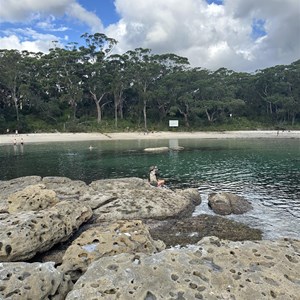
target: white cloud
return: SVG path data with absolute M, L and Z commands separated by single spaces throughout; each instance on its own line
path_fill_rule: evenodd
M 63 15 L 65 11 L 67 6 L 74 2 L 74 0 L 49 0 L 45 1 L 37 0 L 21 0 L 23 1 L 15 0 L 0 0 L 0 7 L 2 8 L 0 11 L 0 22 L 20 22 L 27 21 L 32 18 L 32 15 L 38 12 L 41 13 L 57 15 Z
M 0 7 L 6 8 L 0 10 L 0 22 L 22 22 L 27 28 L 33 24 L 45 32 L 47 31 L 56 35 L 38 35 L 36 31 L 27 29 L 18 32 L 14 30 L 3 32 L 5 36 L 0 37 L 0 48 L 13 48 L 22 50 L 26 46 L 43 51 L 52 40 L 67 41 L 71 34 L 72 25 L 62 24 L 61 20 L 84 24 L 89 27 L 89 32 L 103 32 L 119 41 L 116 50 L 121 53 L 137 47 L 151 48 L 155 53 L 165 53 L 170 52 L 187 57 L 192 65 L 212 69 L 223 67 L 236 70 L 252 71 L 278 64 L 287 64 L 299 59 L 300 47 L 300 0 L 223 0 L 224 5 L 207 4 L 206 0 L 114 0 L 116 9 L 120 17 L 120 21 L 105 28 L 97 15 L 93 12 L 89 12 L 75 0 L 0 0 Z M 267 35 L 263 36 L 253 34 L 252 24 L 256 20 L 260 20 Z M 64 30 L 68 35 L 62 36 Z
M 43 38 L 38 39 L 34 40 L 20 40 L 18 36 L 16 35 L 12 35 L 0 38 L 0 49 L 16 49 L 22 51 L 22 50 L 26 50 L 32 52 L 48 52 L 49 48 L 53 47 L 54 46 L 53 42 L 55 41 L 56 37 L 47 35 Z
M 118 48 L 120 52 L 139 47 L 147 47 L 158 53 L 171 52 L 188 57 L 192 65 L 214 69 L 220 67 L 225 67 L 238 70 L 250 71 L 277 64 L 290 63 L 299 58 L 300 48 L 300 4 L 299 0 L 224 0 L 224 5 L 207 4 L 205 0 L 145 0 L 141 1 L 135 0 L 115 0 L 116 9 L 122 19 L 118 22 L 106 28 L 106 34 L 118 40 Z M 260 19 L 265 21 L 266 36 L 253 40 L 252 25 L 254 19 Z
M 95 13 L 88 11 L 74 0 L 21 0 L 0 0 L 0 7 L 5 9 L 0 9 L 0 24 L 3 22 L 12 23 L 11 28 L 2 30 L 0 37 L 0 48 L 25 50 L 27 46 L 29 51 L 39 51 L 46 52 L 53 46 L 52 41 L 55 40 L 59 41 L 68 40 L 68 36 L 59 37 L 58 33 L 70 30 L 69 27 L 61 25 L 61 20 L 68 21 L 72 20 L 73 22 L 83 24 L 88 27 L 87 31 L 92 33 L 97 32 L 103 32 L 104 29 L 101 21 Z M 14 27 L 14 23 L 21 23 L 29 28 L 23 29 Z M 56 32 L 57 36 L 50 34 L 38 34 L 37 30 L 47 32 Z M 30 29 L 30 26 L 36 30 Z
M 77 3 L 76 4 L 75 2 L 68 6 L 68 7 L 66 11 L 68 15 L 76 19 L 77 19 L 86 24 L 90 27 L 91 31 L 91 33 L 99 32 L 103 32 L 104 28 L 102 23 L 95 13 L 87 11 L 87 10 Z

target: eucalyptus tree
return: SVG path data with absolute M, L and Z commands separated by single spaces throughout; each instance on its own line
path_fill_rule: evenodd
M 256 80 L 255 85 L 257 93 L 263 101 L 267 103 L 266 113 L 273 116 L 273 119 L 282 122 L 289 120 L 294 124 L 296 116 L 300 111 L 299 107 L 300 105 L 300 91 L 299 87 L 300 81 L 300 62 L 297 61 L 289 65 L 280 65 L 261 70 L 256 75 Z
M 235 93 L 236 89 L 235 84 L 231 84 L 231 77 L 235 72 L 222 68 L 212 72 L 206 72 L 204 76 L 199 80 L 199 88 L 195 92 L 195 96 L 197 99 L 197 105 L 200 115 L 203 114 L 206 116 L 208 122 L 211 123 L 215 122 L 218 119 L 227 111 L 228 115 L 239 110 L 245 105 L 244 101 L 240 99 L 236 99 L 236 95 Z
M 109 72 L 111 79 L 111 92 L 113 96 L 114 102 L 114 111 L 115 127 L 118 128 L 118 117 L 123 120 L 124 116 L 124 111 L 125 91 L 131 87 L 132 80 L 131 69 L 129 66 L 129 57 L 125 54 L 121 55 L 115 54 L 117 55 L 111 55 L 108 60 L 109 60 Z
M 102 113 L 104 106 L 110 102 L 104 98 L 109 94 L 111 87 L 111 81 L 112 77 L 109 73 L 109 67 L 110 63 L 107 59 L 113 48 L 116 45 L 117 41 L 113 39 L 108 37 L 102 33 L 98 33 L 92 34 L 85 33 L 81 37 L 85 39 L 86 46 L 80 47 L 82 58 L 84 62 L 84 83 L 85 87 L 96 106 L 97 114 L 97 122 L 100 123 L 102 119 Z
M 151 99 L 152 101 L 156 96 L 155 91 L 157 90 L 157 86 L 164 76 L 165 76 L 169 73 L 181 68 L 188 64 L 188 59 L 178 56 L 174 54 L 170 54 L 156 55 L 152 54 L 150 49 L 137 48 L 133 51 L 129 51 L 125 53 L 128 55 L 131 65 L 132 85 L 137 91 L 139 95 L 140 99 L 142 103 L 142 108 L 144 123 L 144 128 L 146 132 L 148 130 L 147 125 L 147 107 Z
M 52 84 L 59 97 L 62 101 L 66 101 L 71 107 L 73 111 L 73 120 L 77 119 L 76 118 L 76 111 L 78 103 L 82 100 L 83 90 L 82 84 L 83 72 L 83 63 L 81 59 L 81 54 L 76 45 L 77 44 L 71 44 L 64 48 L 59 48 L 57 47 L 50 49 L 50 53 L 46 55 L 47 64 L 46 66 L 49 72 L 49 77 L 48 79 Z
M 8 98 L 8 102 L 11 102 L 15 109 L 16 117 L 17 122 L 19 122 L 19 110 L 22 109 L 22 94 L 20 88 L 20 86 L 27 71 L 24 64 L 24 56 L 21 51 L 15 50 L 0 50 L 0 80 L 4 88 L 8 92 L 4 93 Z

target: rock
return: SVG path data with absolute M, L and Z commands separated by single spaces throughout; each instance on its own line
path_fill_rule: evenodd
M 170 189 L 153 187 L 147 181 L 137 178 L 124 178 L 122 179 L 112 179 L 95 181 L 90 184 L 90 188 L 103 197 L 107 197 L 107 201 L 102 203 L 100 207 L 94 210 L 95 219 L 96 221 L 111 220 L 111 221 L 123 219 L 146 219 L 150 218 L 159 219 L 163 219 L 171 217 L 181 216 L 187 214 L 191 214 L 195 206 L 191 198 L 176 193 Z
M 52 176 L 54 177 L 44 177 L 42 180 L 43 184 L 49 189 L 53 190 L 56 192 L 57 196 L 61 201 L 64 200 L 69 200 L 73 201 L 74 200 L 82 201 L 86 200 L 84 198 L 89 191 L 89 187 L 87 186 L 85 182 L 78 180 L 72 180 L 66 177 L 58 177 Z
M 20 191 L 14 193 L 8 196 L 8 212 L 11 213 L 23 211 L 34 210 L 39 210 L 44 209 L 57 203 L 58 201 L 57 196 L 56 198 L 56 193 L 52 190 L 45 189 L 45 185 L 39 184 L 37 185 L 31 185 L 27 187 Z
M 8 205 L 7 200 L 8 196 L 21 190 L 25 188 L 30 185 L 35 185 L 41 183 L 41 177 L 39 176 L 27 176 L 25 177 L 21 177 L 6 181 L 0 181 L 0 213 L 7 213 L 8 211 Z
M 210 237 L 202 240 L 199 244 L 187 248 L 175 249 L 168 249 L 150 256 L 142 253 L 132 255 L 125 253 L 109 257 L 103 257 L 91 264 L 88 270 L 76 283 L 72 291 L 67 295 L 66 300 L 102 299 L 121 299 L 125 300 L 138 299 L 278 299 L 282 300 L 291 299 L 299 299 L 300 282 L 299 278 L 300 262 L 298 254 L 300 249 L 300 242 L 291 240 L 248 242 L 229 242 Z
M 147 152 L 165 152 L 169 151 L 169 148 L 167 147 L 156 147 L 152 148 L 145 148 L 144 151 Z
M 183 196 L 191 200 L 194 205 L 200 205 L 201 203 L 201 197 L 199 192 L 197 188 L 188 188 L 186 189 L 177 189 L 175 190 L 176 194 L 182 195 Z
M 111 256 L 122 253 L 144 253 L 151 254 L 163 250 L 165 247 L 164 243 L 159 241 L 154 241 L 150 235 L 146 226 L 141 221 L 137 220 L 125 221 L 127 220 L 106 224 L 100 224 L 96 227 L 91 228 L 80 235 L 67 250 L 64 255 L 62 264 L 58 269 L 67 274 L 70 274 L 73 281 L 76 281 L 87 269 L 92 262 L 104 256 Z
M 208 204 L 211 209 L 216 213 L 221 215 L 238 214 L 242 214 L 252 209 L 252 207 L 250 203 L 242 197 L 231 193 L 225 192 L 221 192 L 219 193 L 211 193 L 208 198 Z
M 175 246 L 179 245 L 184 246 L 196 243 L 204 237 L 213 235 L 223 239 L 235 241 L 254 240 L 262 240 L 262 234 L 261 230 L 251 228 L 244 224 L 218 216 L 205 215 L 195 216 L 195 217 L 176 219 L 170 219 L 162 221 L 152 220 L 147 220 L 146 223 L 148 225 L 151 236 L 155 239 L 163 240 L 167 247 Z
M 66 295 L 72 288 L 72 284 L 68 276 L 67 276 L 55 269 L 53 263 L 34 263 L 30 264 L 30 263 L 19 262 L 17 263 L 0 263 L 0 299 L 16 300 L 21 299 L 42 299 L 61 300 L 65 299 Z
M 33 257 L 36 253 L 45 251 L 49 249 L 58 242 L 68 239 L 80 225 L 88 220 L 92 216 L 92 212 L 91 208 L 79 202 L 62 201 L 55 205 L 44 210 L 38 211 L 19 212 L 11 215 L 7 214 L 0 215 L 0 261 L 14 261 L 27 260 Z

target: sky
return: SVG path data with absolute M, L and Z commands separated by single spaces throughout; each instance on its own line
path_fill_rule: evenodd
M 44 0 L 0 0 L 0 49 L 11 49 L 46 52 L 55 45 L 63 46 L 71 42 L 82 43 L 81 35 L 86 32 L 91 33 L 100 32 L 119 41 L 113 51 L 117 53 L 122 53 L 139 47 L 151 49 L 153 53 L 174 53 L 188 58 L 192 66 L 214 70 L 223 67 L 236 71 L 253 72 L 257 70 L 281 64 L 289 64 L 300 59 L 300 0 Z

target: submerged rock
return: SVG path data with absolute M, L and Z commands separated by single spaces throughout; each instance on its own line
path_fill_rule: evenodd
M 252 205 L 246 200 L 242 197 L 231 193 L 225 192 L 222 192 L 218 193 L 213 193 L 209 194 L 208 200 L 208 204 L 211 209 L 216 213 L 221 215 L 238 214 L 242 214 L 252 209 Z
M 72 287 L 72 284 L 68 276 L 66 276 L 54 268 L 54 263 L 31 263 L 18 262 L 14 263 L 0 263 L 0 299 L 34 299 L 40 299 L 63 300 Z
M 298 299 L 300 286 L 299 273 L 299 258 L 300 242 L 291 240 L 251 242 L 235 242 L 223 241 L 213 237 L 202 239 L 197 245 L 186 248 L 176 249 L 168 249 L 150 256 L 142 253 L 133 254 L 122 254 L 111 257 L 104 257 L 94 262 L 87 271 L 76 283 L 72 291 L 67 295 L 66 300 L 105 299 L 230 299 L 294 299 Z
M 219 238 L 233 241 L 256 240 L 262 240 L 262 234 L 261 230 L 251 228 L 244 224 L 218 216 L 206 215 L 195 216 L 195 217 L 176 219 L 172 219 L 161 221 L 148 220 L 146 223 L 149 227 L 152 238 L 162 240 L 168 247 L 175 246 L 184 246 L 196 243 L 204 237 L 213 235 Z

